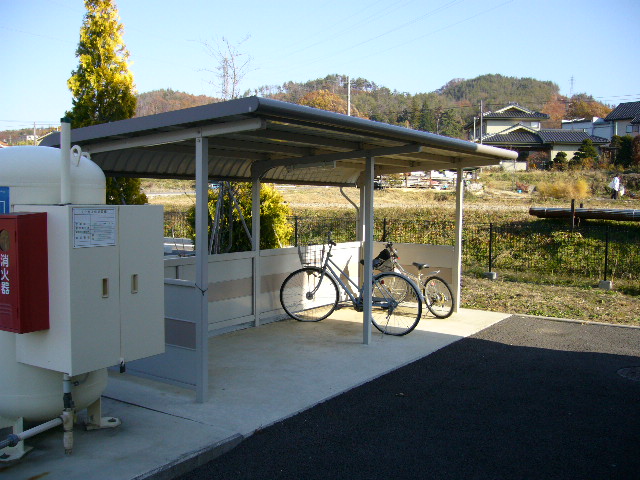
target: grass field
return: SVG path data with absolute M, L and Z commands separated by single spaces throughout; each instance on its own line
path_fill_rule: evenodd
M 626 286 L 625 293 L 616 290 L 606 291 L 590 286 L 574 287 L 512 282 L 499 277 L 496 282 L 465 275 L 463 279 L 462 306 L 511 313 L 516 313 L 635 325 L 640 325 L 640 287 Z M 516 183 L 534 185 L 540 182 L 572 182 L 581 174 L 570 172 L 528 172 L 515 174 L 504 172 L 496 172 L 481 177 L 484 187 L 481 192 L 465 195 L 464 221 L 476 223 L 532 221 L 528 211 L 531 206 L 570 206 L 570 198 L 546 198 L 537 193 L 516 193 Z M 375 192 L 374 207 L 378 215 L 398 218 L 418 216 L 432 221 L 453 219 L 455 212 L 455 192 L 414 189 L 393 188 Z M 282 186 L 278 188 L 294 214 L 320 216 L 353 215 L 354 209 L 337 188 L 326 187 Z M 163 204 L 166 209 L 184 210 L 194 204 L 193 182 L 167 182 L 145 181 L 142 187 L 148 195 L 150 203 Z M 640 209 L 640 197 L 637 191 L 629 190 L 636 198 L 627 196 L 615 201 L 609 198 L 605 187 L 611 174 L 607 172 L 593 172 L 587 179 L 591 192 L 588 197 L 576 201 L 590 208 Z M 359 203 L 359 190 L 346 187 L 343 192 L 357 204 Z

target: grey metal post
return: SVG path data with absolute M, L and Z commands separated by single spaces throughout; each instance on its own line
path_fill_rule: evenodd
M 456 196 L 455 234 L 454 255 L 454 262 L 452 270 L 452 287 L 455 300 L 455 311 L 458 311 L 460 304 L 460 289 L 462 253 L 462 239 L 463 217 L 463 202 L 464 190 L 463 186 L 464 182 L 462 168 L 457 168 Z
M 372 294 L 372 287 L 371 280 L 373 273 L 372 261 L 373 259 L 373 191 L 374 169 L 375 161 L 373 156 L 366 157 L 366 165 L 364 175 L 364 206 L 363 210 L 364 230 L 363 256 L 364 258 L 363 279 L 362 283 L 363 287 L 363 343 L 367 345 L 371 343 Z
M 256 327 L 260 325 L 260 306 L 261 284 L 260 252 L 260 175 L 253 173 L 252 178 L 252 220 L 251 239 L 253 255 L 253 302 L 254 324 Z
M 208 297 L 207 293 L 208 287 L 208 138 L 200 136 L 195 138 L 196 153 L 196 238 L 195 242 L 196 252 L 196 276 L 195 281 L 199 303 L 199 313 L 196 324 L 196 351 L 197 361 L 196 368 L 197 372 L 196 381 L 196 402 L 203 403 L 207 399 L 209 374 L 208 367 Z

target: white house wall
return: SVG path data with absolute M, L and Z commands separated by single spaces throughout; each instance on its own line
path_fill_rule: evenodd
M 493 134 L 501 132 L 508 128 L 512 127 L 513 125 L 518 124 L 512 119 L 496 120 L 484 120 L 483 123 L 485 134 Z
M 630 124 L 631 126 L 631 120 L 619 120 L 614 122 L 613 135 L 625 136 L 627 133 L 628 135 L 627 128 Z
M 575 153 L 579 150 L 580 146 L 576 145 L 554 145 L 551 150 L 550 155 L 550 159 L 553 160 L 559 151 L 564 151 L 567 155 L 567 160 L 572 159 Z

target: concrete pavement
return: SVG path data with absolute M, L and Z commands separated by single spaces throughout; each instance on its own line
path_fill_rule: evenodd
M 362 345 L 362 316 L 346 308 L 334 313 L 330 318 L 318 323 L 304 323 L 288 320 L 228 334 L 210 339 L 210 388 L 207 403 L 196 404 L 194 392 L 124 374 L 110 373 L 109 385 L 103 397 L 103 415 L 121 418 L 123 424 L 115 429 L 88 432 L 76 427 L 73 455 L 65 456 L 62 449 L 62 434 L 57 428 L 33 438 L 28 442 L 35 449 L 16 464 L 0 464 L 0 473 L 19 479 L 45 478 L 49 480 L 100 479 L 115 480 L 168 479 L 206 462 L 237 445 L 241 440 L 264 428 L 430 354 L 460 339 L 471 335 L 508 317 L 504 314 L 463 309 L 447 320 L 424 318 L 414 332 L 404 337 L 383 336 L 374 331 L 372 344 Z

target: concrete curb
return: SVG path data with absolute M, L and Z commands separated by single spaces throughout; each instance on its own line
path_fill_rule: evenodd
M 187 473 L 200 466 L 205 464 L 231 450 L 246 438 L 238 433 L 227 438 L 198 450 L 193 451 L 183 455 L 172 461 L 167 464 L 135 477 L 130 480 L 171 480 L 179 476 Z
M 548 317 L 536 315 L 520 314 L 512 314 L 512 317 L 521 317 L 554 321 L 570 323 L 584 324 L 605 326 L 623 328 L 636 329 L 640 329 L 640 326 L 619 324 L 593 321 L 571 319 L 555 317 Z

